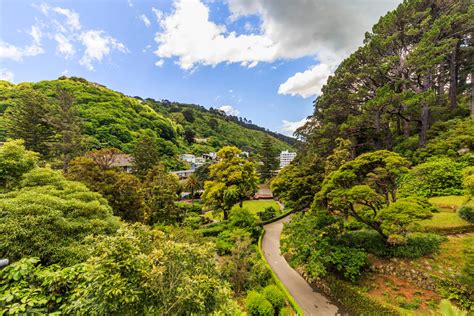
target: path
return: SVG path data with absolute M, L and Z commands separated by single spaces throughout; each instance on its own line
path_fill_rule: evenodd
M 290 267 L 284 258 L 280 253 L 280 237 L 283 227 L 283 223 L 289 221 L 289 216 L 264 226 L 265 232 L 262 242 L 262 249 L 265 257 L 272 269 L 291 294 L 306 316 L 307 315 L 342 315 L 342 311 L 325 296 L 315 291 L 295 270 Z

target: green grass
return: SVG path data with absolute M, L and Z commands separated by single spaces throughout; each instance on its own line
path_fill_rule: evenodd
M 470 223 L 460 218 L 458 214 L 453 212 L 442 212 L 438 213 L 434 213 L 431 219 L 424 220 L 419 222 L 420 225 L 424 227 L 435 227 L 446 228 L 451 227 L 466 226 L 470 224 Z
M 447 196 L 433 197 L 428 199 L 430 203 L 437 207 L 441 212 L 453 212 L 465 204 L 474 204 L 474 201 L 469 201 L 469 198 L 465 196 L 456 196 L 452 195 L 454 196 Z
M 265 208 L 272 206 L 277 210 L 277 215 L 280 214 L 280 206 L 276 201 L 272 200 L 249 200 L 243 202 L 243 208 L 247 209 L 255 214 L 264 211 Z M 232 208 L 239 208 L 239 204 L 237 204 Z

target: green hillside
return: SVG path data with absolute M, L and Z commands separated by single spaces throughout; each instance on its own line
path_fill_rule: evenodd
M 93 83 L 81 78 L 72 77 L 70 78 L 62 77 L 57 80 L 51 80 L 29 83 L 12 84 L 5 81 L 0 82 L 0 132 L 0 140 L 4 142 L 8 137 L 15 138 L 15 133 L 8 130 L 8 125 L 3 115 L 20 102 L 24 102 L 20 95 L 25 94 L 32 98 L 35 105 L 39 103 L 33 98 L 46 98 L 46 103 L 54 104 L 59 100 L 58 91 L 65 91 L 72 96 L 74 105 L 81 119 L 82 133 L 87 135 L 87 149 L 93 149 L 111 147 L 117 148 L 127 153 L 131 151 L 133 143 L 139 135 L 148 130 L 158 137 L 161 145 L 167 148 L 167 152 L 175 155 L 179 153 L 189 152 L 199 154 L 204 152 L 215 151 L 226 145 L 233 145 L 250 152 L 258 153 L 264 138 L 269 135 L 275 148 L 279 150 L 289 149 L 294 142 L 293 138 L 267 131 L 253 124 L 245 119 L 225 115 L 222 111 L 212 109 L 208 110 L 201 106 L 176 103 L 127 96 L 99 84 Z

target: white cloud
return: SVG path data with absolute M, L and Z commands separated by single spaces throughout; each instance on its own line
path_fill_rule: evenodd
M 145 14 L 141 14 L 139 17 L 140 20 L 144 23 L 146 27 L 149 27 L 151 24 L 150 20 L 149 20 Z
M 231 115 L 235 116 L 239 115 L 240 112 L 232 106 L 230 105 L 224 105 L 220 107 L 219 106 L 219 110 L 224 111 L 227 115 Z
M 160 67 L 162 67 L 164 65 L 164 61 L 165 60 L 161 59 L 155 62 L 155 66 Z
M 66 59 L 69 58 L 74 55 L 75 51 L 75 49 L 70 40 L 63 35 L 58 33 L 54 37 L 58 45 L 57 46 L 57 52 L 61 55 L 65 57 Z
M 14 73 L 9 70 L 5 68 L 1 68 L 0 71 L 0 80 L 5 80 L 11 82 L 13 82 L 14 78 Z
M 281 132 L 287 135 L 292 136 L 293 134 L 296 130 L 297 129 L 302 126 L 307 122 L 307 118 L 303 118 L 302 120 L 298 121 L 293 121 L 283 120 L 282 123 Z
M 111 49 L 115 49 L 122 52 L 126 52 L 128 51 L 123 44 L 119 42 L 114 38 L 107 35 L 102 31 L 93 30 L 84 32 L 80 35 L 79 39 L 86 49 L 84 54 L 79 63 L 84 66 L 90 70 L 94 70 L 92 63 L 94 60 L 99 62 L 102 61 L 103 57 L 110 54 Z
M 30 37 L 31 35 L 33 39 L 33 43 L 39 46 L 41 44 L 41 40 L 42 36 L 43 35 L 41 30 L 38 26 L 34 25 L 31 27 L 31 31 L 29 33 Z
M 257 16 L 261 21 L 259 34 L 238 34 L 227 30 L 226 26 L 217 24 L 209 19 L 209 7 L 199 0 L 175 0 L 173 12 L 162 19 L 160 25 L 162 30 L 155 37 L 158 47 L 154 54 L 161 58 L 178 58 L 178 64 L 182 69 L 189 70 L 200 64 L 214 66 L 220 63 L 238 63 L 245 67 L 255 67 L 258 62 L 272 62 L 276 60 L 293 59 L 308 56 L 313 57 L 320 63 L 332 68 L 358 46 L 362 44 L 363 35 L 379 17 L 397 5 L 401 0 L 334 0 L 292 0 L 289 6 L 287 0 L 228 0 L 229 11 L 231 12 L 230 21 L 234 21 L 247 16 Z M 307 71 L 298 76 L 300 80 L 305 79 L 306 88 L 302 88 L 303 84 L 293 79 L 288 81 L 294 82 L 294 89 L 287 83 L 283 84 L 282 92 L 295 95 L 302 91 L 306 95 L 312 91 L 318 91 L 321 80 L 321 74 L 315 71 L 315 66 L 311 66 Z M 250 24 L 243 28 L 249 30 Z M 314 87 L 308 87 L 312 82 Z
M 160 23 L 161 20 L 163 16 L 163 12 L 153 7 L 152 6 L 152 11 L 154 14 L 158 23 Z
M 44 53 L 44 50 L 39 46 L 33 43 L 32 45 L 22 48 L 16 46 L 5 42 L 0 42 L 0 59 L 10 59 L 16 61 L 20 61 L 25 57 L 29 57 L 38 55 Z
M 284 83 L 279 86 L 278 93 L 281 94 L 300 95 L 305 98 L 319 94 L 320 94 L 322 86 L 325 84 L 328 77 L 333 71 L 329 65 L 325 64 L 318 64 L 303 72 L 299 72 L 291 77 Z
M 55 7 L 51 9 L 53 10 L 53 11 L 66 17 L 66 23 L 70 29 L 71 30 L 80 30 L 81 28 L 81 24 L 79 20 L 79 14 L 74 11 L 67 9 L 59 7 Z
M 129 7 L 134 7 L 134 5 L 132 1 L 130 0 L 128 0 L 128 3 Z

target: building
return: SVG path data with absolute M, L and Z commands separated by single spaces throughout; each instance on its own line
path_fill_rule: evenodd
M 187 170 L 182 170 L 170 172 L 173 174 L 176 174 L 180 180 L 186 179 L 187 178 L 192 174 L 193 174 L 195 170 L 191 169 Z
M 191 154 L 181 154 L 180 156 L 180 160 L 190 163 L 194 163 L 196 158 L 195 155 Z
M 117 154 L 113 156 L 112 161 L 110 164 L 110 167 L 121 169 L 121 170 L 129 173 L 133 171 L 133 157 L 127 154 Z
M 282 151 L 280 154 L 280 168 L 284 168 L 285 166 L 289 165 L 296 156 L 296 152 Z

